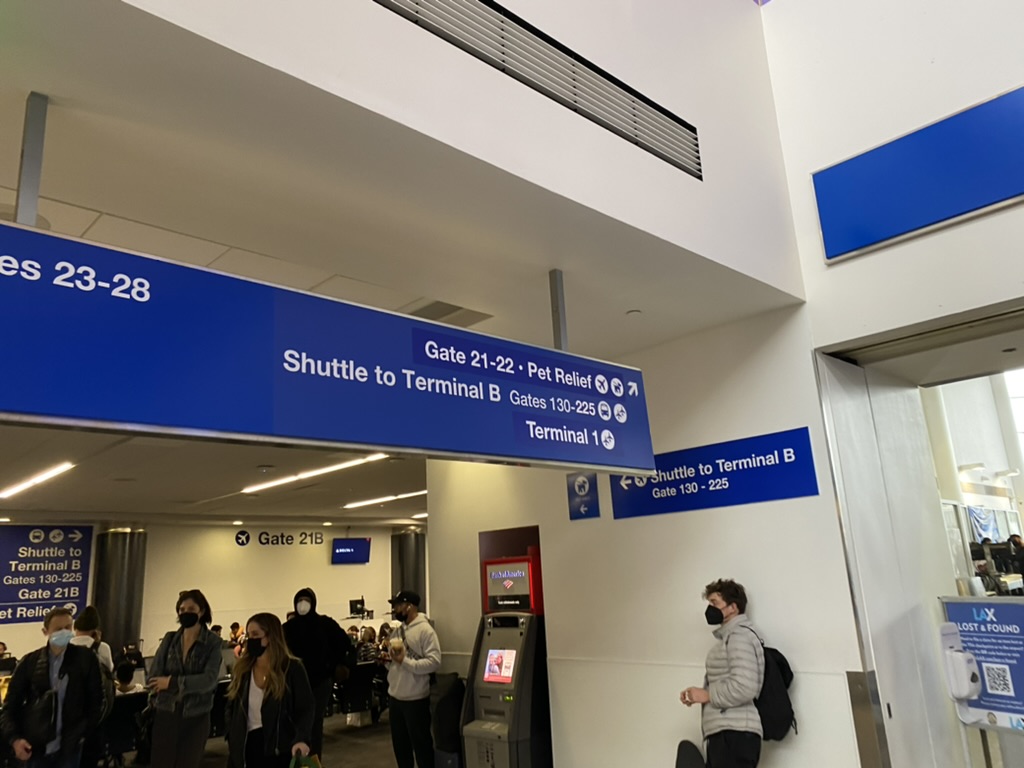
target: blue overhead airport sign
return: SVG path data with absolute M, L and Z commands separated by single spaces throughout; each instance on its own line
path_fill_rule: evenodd
M 985 727 L 998 727 L 1024 732 L 1024 602 L 1013 598 L 1001 598 L 972 600 L 944 598 L 943 603 L 948 621 L 955 623 L 959 632 L 963 650 L 972 653 L 977 662 L 982 686 L 980 698 L 961 702 L 967 710 L 964 722 Z
M 491 457 L 529 462 L 651 471 L 654 464 L 641 371 L 211 272 L 3 224 L 0 228 L 0 321 L 6 330 L 0 338 L 0 412 L 69 421 L 110 423 L 155 431 L 180 430 L 219 435 L 260 436 L 429 453 Z
M 0 531 L 0 624 L 41 622 L 48 611 L 57 607 L 67 607 L 76 614 L 86 606 L 92 547 L 92 528 L 88 526 L 20 526 L 2 525 Z
M 661 454 L 655 457 L 657 475 L 653 478 L 611 475 L 613 515 L 617 519 L 689 511 L 817 495 L 819 491 L 814 466 L 809 431 L 806 427 L 798 429 Z

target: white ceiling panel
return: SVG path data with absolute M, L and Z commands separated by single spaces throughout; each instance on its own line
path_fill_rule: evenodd
M 99 523 L 150 523 L 169 520 L 229 523 L 234 519 L 321 524 L 411 524 L 410 515 L 426 511 L 426 496 L 350 510 L 341 508 L 347 503 L 426 489 L 425 460 L 417 457 L 394 457 L 286 484 L 251 494 L 241 494 L 242 488 L 363 457 L 359 452 L 264 444 L 238 443 L 6 424 L 0 424 L 0 490 L 16 484 L 67 460 L 76 466 L 52 480 L 0 501 L 0 517 L 11 517 L 13 523 L 76 521 L 89 520 Z
M 156 256 L 183 263 L 204 266 L 208 265 L 227 250 L 228 246 L 110 215 L 103 215 L 84 233 L 84 239 Z
M 49 225 L 49 230 L 57 233 L 79 237 L 101 216 L 98 212 L 79 207 L 66 204 L 62 202 L 40 197 L 38 213 Z M 16 190 L 0 187 L 0 220 L 12 220 L 16 201 Z
M 209 265 L 213 269 L 278 285 L 307 290 L 325 281 L 332 276 L 329 272 L 276 258 L 239 249 L 231 249 L 222 255 Z
M 399 291 L 394 289 L 338 275 L 335 275 L 315 287 L 315 292 L 327 296 L 368 306 L 386 309 L 394 311 L 411 303 L 420 297 L 411 293 Z

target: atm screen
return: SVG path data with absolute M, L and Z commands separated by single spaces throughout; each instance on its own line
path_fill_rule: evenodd
M 497 683 L 512 683 L 516 654 L 516 650 L 506 650 L 492 649 L 487 652 L 486 664 L 483 678 L 484 682 Z

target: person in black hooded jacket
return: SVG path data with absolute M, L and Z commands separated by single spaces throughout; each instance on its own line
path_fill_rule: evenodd
M 285 638 L 290 652 L 302 661 L 313 691 L 315 706 L 310 745 L 311 753 L 322 756 L 323 721 L 333 688 L 335 671 L 340 664 L 352 664 L 354 653 L 350 638 L 335 620 L 328 616 L 317 613 L 317 598 L 312 588 L 303 588 L 297 592 L 294 598 L 295 615 L 284 624 Z

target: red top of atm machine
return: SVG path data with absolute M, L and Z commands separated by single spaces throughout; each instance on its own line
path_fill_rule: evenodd
M 543 594 L 539 558 L 533 551 L 525 556 L 497 558 L 482 561 L 482 598 L 484 614 L 499 612 L 524 612 L 539 615 L 543 615 Z

